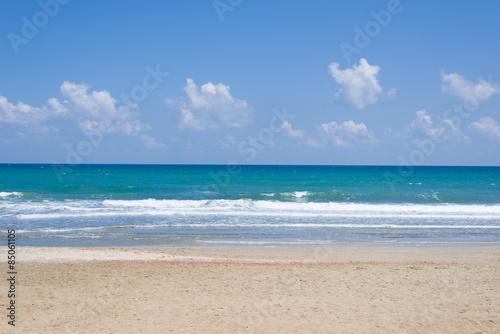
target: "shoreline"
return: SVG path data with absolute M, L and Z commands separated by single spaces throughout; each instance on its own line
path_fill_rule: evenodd
M 376 262 L 400 262 L 415 261 L 438 262 L 444 259 L 448 261 L 467 261 L 471 258 L 488 260 L 495 259 L 500 260 L 500 245 L 483 245 L 479 246 L 427 246 L 423 247 L 411 246 L 400 247 L 386 246 L 323 246 L 311 247 L 307 246 L 285 247 L 144 247 L 134 246 L 104 247 L 27 247 L 23 246 L 17 247 L 18 253 L 18 262 L 60 262 L 83 261 L 125 261 L 129 260 L 179 262 L 185 261 L 192 262 L 226 262 L 271 263 L 275 261 L 285 263 L 339 263 L 355 261 Z

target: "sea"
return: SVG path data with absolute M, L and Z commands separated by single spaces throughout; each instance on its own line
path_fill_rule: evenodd
M 333 166 L 243 165 L 71 165 L 31 164 L 0 164 L 0 229 L 5 241 L 8 230 L 15 229 L 17 246 L 161 246 L 189 247 L 196 246 L 316 246 L 320 245 L 399 246 L 434 246 L 447 245 L 464 246 L 500 244 L 500 167 Z

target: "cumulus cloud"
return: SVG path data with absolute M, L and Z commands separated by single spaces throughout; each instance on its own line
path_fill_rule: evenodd
M 68 106 L 63 103 L 59 102 L 60 101 L 56 98 L 49 98 L 47 102 L 47 106 L 48 104 L 50 111 L 51 109 L 51 114 L 56 115 L 65 115 L 68 111 Z
M 90 86 L 84 83 L 76 84 L 65 80 L 60 87 L 60 92 L 63 97 L 62 101 L 54 97 L 48 99 L 45 105 L 41 107 L 34 107 L 19 101 L 15 104 L 8 101 L 6 97 L 0 96 L 0 123 L 6 123 L 22 125 L 27 130 L 40 134 L 46 134 L 57 131 L 56 127 L 45 123 L 57 119 L 67 119 L 75 121 L 83 133 L 94 133 L 101 130 L 105 123 L 106 133 L 115 133 L 133 136 L 137 136 L 150 129 L 149 125 L 143 123 L 137 119 L 137 104 L 121 104 L 106 91 L 89 91 Z M 149 139 L 155 139 L 147 136 L 142 138 L 147 147 L 157 147 L 162 145 Z
M 204 119 L 200 117 L 195 118 L 195 115 L 189 110 L 184 108 L 180 108 L 181 115 L 178 126 L 181 129 L 189 129 L 193 130 L 198 131 L 209 129 L 218 129 L 219 127 L 216 122 L 210 121 L 208 119 Z
M 411 122 L 409 127 L 412 131 L 420 133 L 426 136 L 433 137 L 441 134 L 445 130 L 440 126 L 434 125 L 431 116 L 427 114 L 426 110 L 421 110 L 416 112 L 416 118 Z
M 169 99 L 165 101 L 167 105 L 172 106 L 174 105 L 179 107 L 181 113 L 178 125 L 180 129 L 188 129 L 198 131 L 210 129 L 218 129 L 222 127 L 243 127 L 249 123 L 252 110 L 246 101 L 238 99 L 232 96 L 230 92 L 230 87 L 221 83 L 217 84 L 210 82 L 198 87 L 191 78 L 187 78 L 184 89 L 186 96 L 175 100 Z
M 129 105 L 118 106 L 116 100 L 106 91 L 96 91 L 88 92 L 89 86 L 85 84 L 77 84 L 66 81 L 60 87 L 61 95 L 66 98 L 62 101 L 54 97 L 47 100 L 46 105 L 39 107 L 34 107 L 19 101 L 15 104 L 8 101 L 6 97 L 0 96 L 0 122 L 7 123 L 34 124 L 44 121 L 50 118 L 69 118 L 78 120 L 87 127 L 93 122 L 90 120 L 125 120 L 134 118 Z M 126 130 L 127 126 L 121 122 L 123 126 L 116 128 L 118 129 L 123 128 L 125 133 L 130 131 Z
M 339 64 L 334 62 L 329 65 L 329 72 L 338 84 L 341 85 L 341 89 L 336 93 L 336 97 L 342 97 L 353 106 L 359 109 L 363 109 L 368 105 L 377 102 L 379 98 L 384 97 L 383 90 L 378 81 L 377 77 L 380 67 L 375 65 L 371 65 L 363 57 L 360 61 L 359 65 L 355 64 L 350 68 L 343 70 L 339 69 Z M 389 99 L 395 97 L 396 93 L 396 89 L 392 87 L 386 95 Z
M 137 108 L 137 104 L 119 105 L 117 100 L 113 98 L 109 92 L 105 91 L 95 91 L 89 92 L 90 86 L 84 83 L 80 84 L 72 83 L 68 81 L 64 81 L 60 88 L 62 95 L 69 100 L 63 101 L 69 103 L 73 112 L 78 113 L 85 117 L 89 117 L 93 119 L 124 119 L 132 117 L 131 110 Z M 54 103 L 58 102 L 56 99 Z
M 357 124 L 353 121 L 344 121 L 341 125 L 335 122 L 325 123 L 321 124 L 320 128 L 326 140 L 335 146 L 349 146 L 355 143 L 369 143 L 373 142 L 373 136 L 369 133 L 368 129 L 364 123 L 359 123 Z
M 495 139 L 500 141 L 500 126 L 493 118 L 489 117 L 484 117 L 475 122 L 472 123 L 468 126 L 472 129 L 483 134 L 490 136 Z
M 415 113 L 416 117 L 410 124 L 408 129 L 413 135 L 417 135 L 423 137 L 439 138 L 439 140 L 443 139 L 447 139 L 462 140 L 468 141 L 467 137 L 461 130 L 457 128 L 451 120 L 447 119 L 442 120 L 437 118 L 433 119 L 431 115 L 427 114 L 426 110 L 420 110 Z
M 295 130 L 293 129 L 291 124 L 287 121 L 284 121 L 281 126 L 284 135 L 289 137 L 302 138 L 304 135 L 304 130 Z
M 48 100 L 46 105 L 38 108 L 24 103 L 20 101 L 16 103 L 9 102 L 7 98 L 3 96 L 0 96 L 0 123 L 23 124 L 37 124 L 55 115 L 59 115 L 64 114 L 67 110 L 56 99 L 52 98 Z
M 68 106 L 72 113 L 71 117 L 79 119 L 79 125 L 81 129 L 91 132 L 97 131 L 97 126 L 104 120 L 108 121 L 108 132 L 136 136 L 145 131 L 151 129 L 149 125 L 143 123 L 136 119 L 136 113 L 137 104 L 120 105 L 118 101 L 107 91 L 95 91 L 89 92 L 90 87 L 86 84 L 77 84 L 66 81 L 61 85 L 61 93 L 66 99 L 63 103 Z
M 465 79 L 460 75 L 456 73 L 447 74 L 443 71 L 441 71 L 442 88 L 442 92 L 451 94 L 456 96 L 461 99 L 472 98 L 477 98 L 477 100 L 482 101 L 486 100 L 494 94 L 500 93 L 500 87 L 491 84 L 483 79 L 479 79 L 477 83 L 474 83 Z

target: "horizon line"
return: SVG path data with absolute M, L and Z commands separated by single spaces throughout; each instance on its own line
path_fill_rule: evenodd
M 76 164 L 54 163 L 43 163 L 33 162 L 25 163 L 11 162 L 13 163 L 5 162 L 0 162 L 0 165 L 55 165 L 62 166 L 66 165 L 76 169 L 79 166 L 119 165 L 138 166 L 212 166 L 226 166 L 228 165 L 237 166 L 288 166 L 321 167 L 404 167 L 470 167 L 500 167 L 500 165 L 417 165 L 419 166 L 413 165 L 373 164 L 295 164 L 251 164 L 229 163 L 86 163 Z

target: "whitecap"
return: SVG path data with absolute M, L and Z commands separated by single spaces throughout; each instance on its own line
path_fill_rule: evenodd
M 20 192 L 0 192 L 0 199 L 6 199 L 14 197 L 20 197 L 24 194 Z
M 230 217 L 242 216 L 253 217 L 311 217 L 370 218 L 428 219 L 434 220 L 445 219 L 455 219 L 459 221 L 480 220 L 497 220 L 500 215 L 500 205 L 446 204 L 390 204 L 327 202 L 303 202 L 299 201 L 285 202 L 269 200 L 252 200 L 248 199 L 230 200 L 166 200 L 148 199 L 146 200 L 122 200 L 82 201 L 48 202 L 6 203 L 2 205 L 3 213 L 0 217 L 15 217 L 19 219 L 51 219 L 75 217 L 166 216 L 207 216 Z M 436 192 L 432 194 L 437 198 Z

